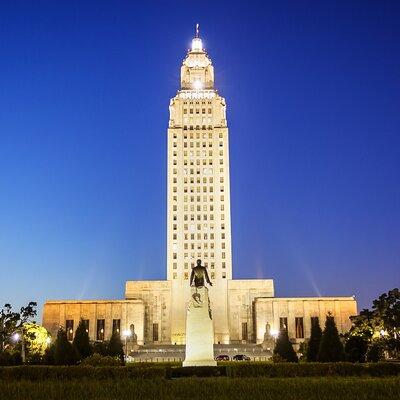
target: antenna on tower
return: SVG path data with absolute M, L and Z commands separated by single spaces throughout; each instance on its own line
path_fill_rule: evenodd
M 197 22 L 196 27 L 196 32 L 195 37 L 198 38 L 199 38 L 199 25 Z

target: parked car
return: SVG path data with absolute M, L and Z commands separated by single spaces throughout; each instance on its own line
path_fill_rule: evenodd
M 234 356 L 233 355 L 233 360 L 236 361 L 249 361 L 250 359 L 250 357 L 246 355 L 242 354 L 238 354 Z
M 224 354 L 221 354 L 215 357 L 216 362 L 217 361 L 230 361 L 230 357 L 228 355 Z

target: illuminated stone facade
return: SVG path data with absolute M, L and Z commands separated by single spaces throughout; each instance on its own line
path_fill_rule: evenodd
M 120 319 L 121 329 L 127 329 L 133 323 L 137 331 L 139 344 L 184 344 L 186 310 L 190 293 L 189 282 L 190 272 L 197 259 L 201 259 L 208 269 L 213 286 L 210 290 L 211 307 L 213 311 L 214 343 L 259 343 L 263 340 L 266 324 L 277 332 L 285 317 L 289 335 L 294 341 L 300 341 L 310 335 L 311 317 L 318 317 L 322 326 L 329 311 L 334 315 L 340 333 L 350 328 L 349 316 L 357 314 L 356 303 L 354 297 L 314 298 L 275 298 L 273 280 L 232 280 L 232 273 L 229 154 L 229 140 L 225 99 L 221 97 L 215 87 L 213 66 L 210 58 L 203 48 L 202 40 L 196 35 L 181 67 L 180 89 L 170 102 L 169 108 L 170 114 L 168 129 L 167 258 L 167 281 L 126 281 L 125 300 L 117 301 L 47 301 L 44 307 L 43 325 L 54 334 L 58 326 L 66 326 L 66 321 L 73 321 L 74 331 L 80 318 L 89 320 L 89 335 L 94 340 L 98 339 L 99 325 L 104 326 L 105 339 L 111 335 L 114 320 Z

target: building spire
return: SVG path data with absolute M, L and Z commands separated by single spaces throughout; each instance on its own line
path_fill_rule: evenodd
M 199 36 L 199 25 L 197 22 L 195 30 L 195 38 L 192 39 L 192 46 L 191 51 L 194 52 L 203 52 L 203 48 L 202 41 Z

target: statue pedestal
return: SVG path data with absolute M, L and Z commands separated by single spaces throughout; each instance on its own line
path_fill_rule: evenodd
M 207 288 L 205 286 L 198 288 L 191 288 L 191 296 L 187 312 L 186 325 L 186 348 L 185 359 L 183 363 L 183 367 L 192 366 L 215 366 L 218 364 L 214 359 L 214 354 L 213 347 L 214 339 L 213 324 Z

